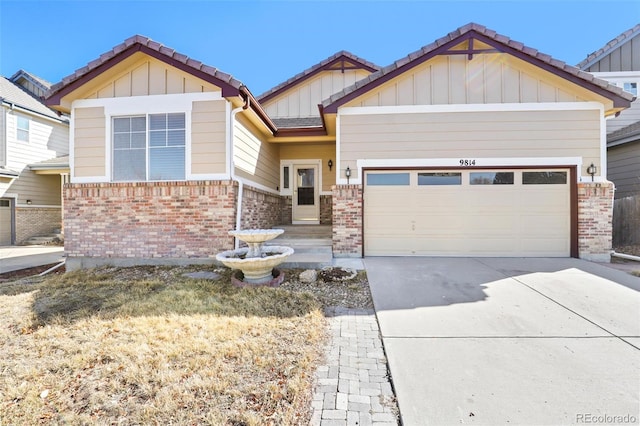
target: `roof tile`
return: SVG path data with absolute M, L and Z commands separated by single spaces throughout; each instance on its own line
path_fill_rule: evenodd
M 585 69 L 597 62 L 613 50 L 619 45 L 640 34 L 640 24 L 637 24 L 632 28 L 625 31 L 610 41 L 602 48 L 590 54 L 582 61 L 575 66 L 581 69 Z

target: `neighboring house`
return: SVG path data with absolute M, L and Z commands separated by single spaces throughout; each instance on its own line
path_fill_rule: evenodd
M 68 118 L 44 105 L 41 98 L 51 85 L 47 82 L 25 71 L 21 70 L 8 79 L 0 76 L 0 245 L 21 244 L 33 236 L 50 233 L 62 226 L 62 208 L 61 183 L 64 175 L 68 174 L 68 152 L 69 130 Z M 39 162 L 55 162 L 58 167 L 54 169 Z
M 607 177 L 616 185 L 615 198 L 622 198 L 640 194 L 640 101 L 638 97 L 638 89 L 640 85 L 640 23 L 612 40 L 599 50 L 591 54 L 583 61 L 577 65 L 581 69 L 589 72 L 622 88 L 636 97 L 630 108 L 607 120 L 607 150 L 608 158 Z
M 604 178 L 605 119 L 629 107 L 632 96 L 617 87 L 479 25 L 469 24 L 378 71 L 377 66 L 342 51 L 257 98 L 235 78 L 142 36 L 134 36 L 53 86 L 45 103 L 71 116 L 70 182 L 65 188 L 65 247 L 69 269 L 97 264 L 156 263 L 211 261 L 216 253 L 234 246 L 227 230 L 293 223 L 332 223 L 334 257 L 387 255 L 484 256 L 549 256 L 609 259 L 613 185 Z

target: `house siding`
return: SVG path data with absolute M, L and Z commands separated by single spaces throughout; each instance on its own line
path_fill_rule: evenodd
M 444 104 L 536 103 L 549 102 L 573 102 L 594 99 L 594 94 L 582 88 L 510 55 L 497 53 L 477 55 L 470 61 L 466 55 L 455 55 L 437 56 L 344 105 L 344 107 L 356 106 L 438 105 Z
M 279 149 L 277 145 L 263 141 L 260 137 L 260 134 L 254 126 L 241 117 L 234 124 L 234 161 L 237 175 L 250 181 L 276 191 L 279 186 Z
M 30 238 L 37 235 L 44 235 L 52 233 L 54 230 L 61 229 L 62 225 L 62 211 L 60 207 L 46 208 L 48 207 L 35 207 L 25 206 L 16 208 L 16 243 L 21 244 Z
M 321 160 L 321 177 L 322 175 L 321 191 L 326 192 L 330 192 L 333 185 L 335 185 L 336 171 L 335 165 L 336 163 L 336 150 L 335 143 L 293 143 L 281 144 L 279 154 L 281 160 Z M 330 171 L 328 162 L 331 159 L 334 165 Z
M 360 69 L 358 70 L 348 70 L 322 71 L 315 76 L 297 85 L 274 98 L 269 100 L 263 104 L 268 115 L 273 118 L 288 118 L 319 117 L 318 105 L 333 94 L 338 92 L 369 75 L 369 71 Z
M 191 173 L 196 174 L 226 173 L 226 109 L 227 103 L 224 99 L 215 101 L 205 101 L 193 102 L 191 132 Z
M 609 72 L 632 71 L 636 71 L 640 70 L 640 37 L 635 37 L 615 49 L 595 63 L 585 69 L 585 71 L 592 72 Z
M 609 262 L 612 245 L 612 227 L 613 205 L 614 186 L 611 182 L 599 183 L 592 183 L 578 183 L 578 247 L 579 257 L 592 261 Z
M 615 184 L 615 198 L 622 198 L 640 194 L 640 176 L 638 172 L 640 169 L 640 140 L 635 142 L 629 143 L 608 148 L 608 179 Z
M 600 112 L 596 110 L 536 111 L 479 111 L 475 112 L 350 115 L 341 115 L 340 140 L 340 166 L 341 174 L 348 166 L 352 171 L 352 178 L 357 178 L 357 160 L 362 158 L 373 159 L 466 158 L 470 156 L 476 158 L 567 157 L 583 157 L 583 164 L 600 164 L 601 137 L 600 132 Z
M 104 107 L 88 107 L 86 108 L 74 108 L 73 113 L 74 128 L 73 135 L 73 154 L 74 158 L 73 167 L 73 177 L 100 177 L 106 175 L 106 162 L 105 153 L 107 140 L 105 140 L 106 124 L 106 119 Z

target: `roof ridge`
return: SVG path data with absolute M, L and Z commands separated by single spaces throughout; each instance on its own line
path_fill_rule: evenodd
M 640 34 L 640 24 L 636 24 L 635 26 L 623 32 L 619 35 L 612 39 L 601 48 L 591 53 L 582 61 L 575 66 L 581 69 L 587 68 L 589 67 L 623 43 L 625 43 Z
M 236 79 L 230 74 L 221 71 L 214 67 L 206 65 L 200 61 L 191 58 L 171 48 L 140 34 L 135 34 L 102 54 L 97 58 L 91 61 L 71 74 L 63 77 L 61 81 L 53 85 L 46 94 L 44 98 L 49 98 L 56 92 L 74 82 L 133 46 L 137 44 L 150 49 L 160 54 L 211 76 L 238 89 L 243 85 L 241 81 Z
M 634 98 L 632 94 L 626 93 L 623 89 L 564 62 L 556 59 L 549 55 L 527 46 L 523 43 L 512 39 L 477 23 L 471 22 L 455 30 L 427 45 L 399 59 L 385 67 L 324 100 L 322 104 L 325 108 L 350 95 L 356 97 L 355 91 L 392 73 L 401 73 L 400 69 L 429 54 L 444 45 L 472 31 L 482 35 L 532 58 L 540 61 L 560 71 L 568 73 L 579 79 L 608 91 L 630 101 Z M 393 75 L 388 77 L 393 78 Z
M 266 98 L 271 96 L 285 88 L 319 70 L 330 63 L 343 56 L 349 59 L 374 70 L 379 70 L 381 67 L 374 63 L 366 60 L 346 50 L 341 50 L 298 73 L 286 80 L 266 91 L 256 97 L 257 101 L 262 101 Z

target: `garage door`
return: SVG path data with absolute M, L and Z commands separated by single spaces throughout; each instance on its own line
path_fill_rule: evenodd
M 470 170 L 426 170 L 366 171 L 364 197 L 364 239 L 365 255 L 374 256 L 413 255 L 445 256 L 535 256 L 570 257 L 570 173 L 568 169 L 540 169 L 486 170 L 474 169 Z
M 11 210 L 11 204 L 9 199 L 0 199 L 0 246 L 5 245 L 11 245 L 11 239 L 12 231 L 11 221 L 12 217 Z

